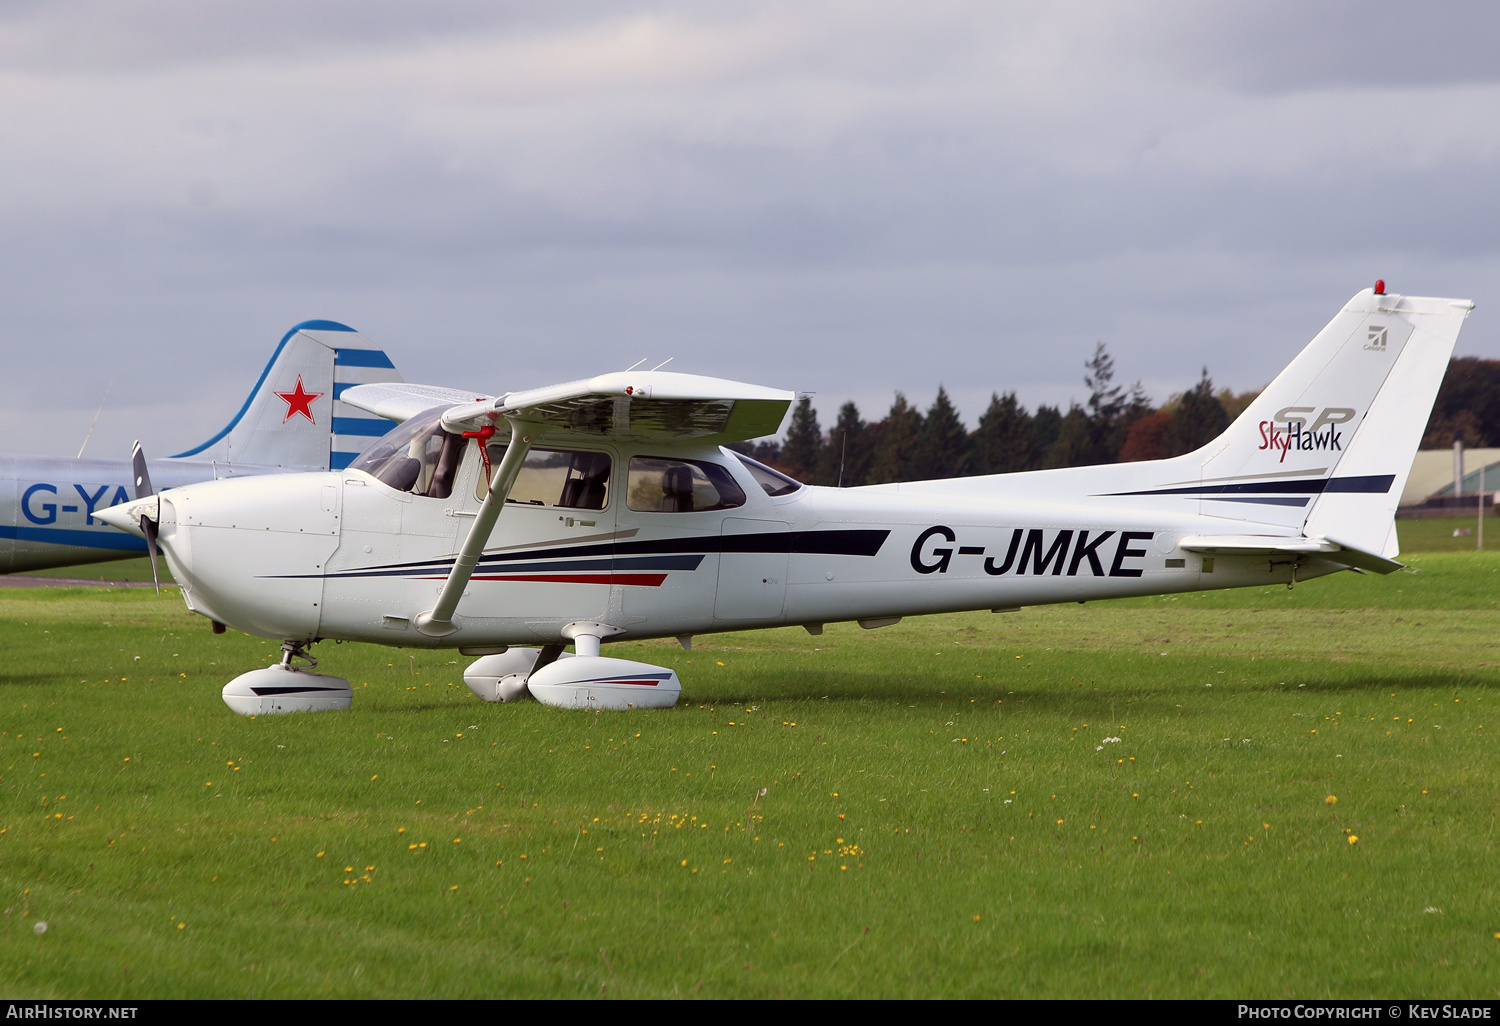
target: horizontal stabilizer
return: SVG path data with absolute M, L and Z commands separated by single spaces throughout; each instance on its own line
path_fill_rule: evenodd
M 1185 551 L 1210 555 L 1242 556 L 1253 555 L 1309 555 L 1346 566 L 1381 574 L 1388 574 L 1404 568 L 1404 564 L 1325 538 L 1285 537 L 1249 535 L 1225 535 L 1221 536 L 1191 536 L 1183 538 L 1179 544 Z
M 345 390 L 341 395 L 343 402 L 379 417 L 396 422 L 403 422 L 420 413 L 438 406 L 490 401 L 493 397 L 441 386 L 395 382 L 358 385 Z

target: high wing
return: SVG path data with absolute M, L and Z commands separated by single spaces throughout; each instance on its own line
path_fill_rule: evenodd
M 500 421 L 524 421 L 549 437 L 685 440 L 699 439 L 722 443 L 764 436 L 777 431 L 797 393 L 717 378 L 673 372 L 626 372 L 610 373 L 582 380 L 488 397 L 436 386 L 391 384 L 353 387 L 342 394 L 343 401 L 391 420 L 402 420 L 443 403 L 455 404 L 443 414 L 443 425 L 454 433 L 494 423 L 506 433 Z

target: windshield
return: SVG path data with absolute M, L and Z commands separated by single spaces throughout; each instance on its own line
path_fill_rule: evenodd
M 441 429 L 440 418 L 446 407 L 439 407 L 412 417 L 376 442 L 350 465 L 349 469 L 363 470 L 394 489 L 435 498 L 448 498 L 452 492 L 453 481 L 462 458 L 465 438 Z
M 738 452 L 732 453 L 741 461 L 754 479 L 769 496 L 775 497 L 790 494 L 803 486 L 790 477 Z

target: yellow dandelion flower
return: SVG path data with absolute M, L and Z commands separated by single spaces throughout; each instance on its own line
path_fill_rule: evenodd
M 1350 833 L 1347 839 L 1349 844 L 1352 845 L 1358 842 L 1359 839 L 1357 835 Z
M 1335 795 L 1329 794 L 1331 795 L 1326 796 L 1324 800 L 1327 805 L 1335 804 L 1338 800 Z

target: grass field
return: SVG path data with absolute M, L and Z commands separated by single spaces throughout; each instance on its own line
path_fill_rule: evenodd
M 322 667 L 355 683 L 350 713 L 240 719 L 217 696 L 228 677 L 275 657 L 275 644 L 237 634 L 216 637 L 170 593 L 76 589 L 0 589 L 0 633 L 8 658 L 0 684 L 1 991 L 23 997 L 820 996 L 1495 997 L 1500 963 L 1496 731 L 1500 553 L 1414 556 L 1415 572 L 1380 578 L 1343 574 L 1297 586 L 917 619 L 871 633 L 840 624 L 818 639 L 792 628 L 699 639 L 692 652 L 654 642 L 610 646 L 613 653 L 676 666 L 685 694 L 675 711 L 598 715 L 479 703 L 461 683 L 463 658 L 354 645 L 319 645 Z

